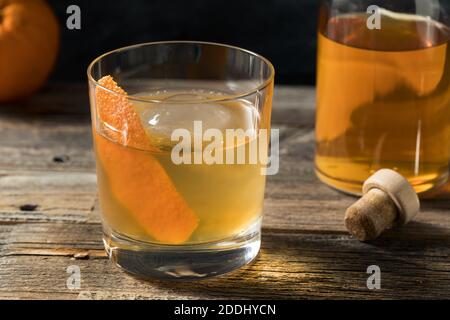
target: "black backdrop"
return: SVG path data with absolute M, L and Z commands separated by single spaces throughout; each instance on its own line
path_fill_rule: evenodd
M 196 40 L 220 42 L 243 47 L 266 56 L 274 63 L 277 72 L 276 79 L 277 83 L 299 84 L 313 84 L 315 76 L 316 30 L 319 0 L 101 0 L 48 0 L 60 20 L 62 37 L 61 50 L 58 62 L 52 77 L 53 81 L 85 81 L 85 68 L 91 60 L 102 53 L 123 46 L 142 42 L 166 40 Z M 81 8 L 81 30 L 70 30 L 66 29 L 67 7 L 73 3 Z

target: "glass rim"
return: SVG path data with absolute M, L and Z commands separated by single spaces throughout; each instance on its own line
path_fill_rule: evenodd
M 89 65 L 87 69 L 87 73 L 88 81 L 93 83 L 96 86 L 108 92 L 122 97 L 126 97 L 128 100 L 149 103 L 167 103 L 167 101 L 161 100 L 141 98 L 117 92 L 103 86 L 93 77 L 92 72 L 95 64 L 102 60 L 104 58 L 110 55 L 118 52 L 131 50 L 137 48 L 146 46 L 166 44 L 190 44 L 209 45 L 231 49 L 243 52 L 261 60 L 269 67 L 269 74 L 268 78 L 258 85 L 251 89 L 231 95 L 228 95 L 222 98 L 209 98 L 199 101 L 192 101 L 198 103 L 215 102 L 230 101 L 240 99 L 246 97 L 264 89 L 274 81 L 275 75 L 275 69 L 272 63 L 265 57 L 252 51 L 235 46 L 215 42 L 195 41 L 179 41 L 176 40 L 172 41 L 165 41 L 147 42 L 126 46 L 111 50 L 95 58 Z M 175 104 L 178 102 L 174 101 L 170 102 Z

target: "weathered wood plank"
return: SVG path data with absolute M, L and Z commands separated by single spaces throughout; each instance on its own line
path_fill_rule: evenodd
M 6 115 L 0 114 L 0 169 L 8 170 L 13 169 L 33 170 L 74 171 L 88 171 L 94 169 L 94 163 L 92 155 L 92 143 L 88 117 L 81 117 L 67 118 L 67 116 L 60 116 L 44 117 L 46 116 L 25 117 Z
M 42 118 L 47 116 L 52 118 L 56 115 L 70 115 L 68 118 L 78 115 L 86 117 L 89 112 L 88 86 L 87 83 L 53 83 L 46 86 L 31 98 L 20 102 L 15 102 L 6 104 L 2 104 L 0 110 L 1 114 L 10 114 L 30 118 L 38 117 Z
M 93 170 L 94 166 L 90 128 L 89 105 L 87 93 L 87 84 L 54 84 L 45 88 L 37 95 L 26 101 L 0 107 L 0 169 L 53 170 L 68 172 L 67 171 Z M 314 121 L 314 88 L 288 87 L 277 87 L 275 94 L 272 119 L 275 124 L 284 124 L 296 126 L 307 125 L 312 125 Z M 289 129 L 285 127 L 284 133 L 288 133 Z
M 0 173 L 0 222 L 10 222 L 61 221 L 84 222 L 100 221 L 97 212 L 97 199 L 96 178 L 94 172 L 82 173 L 84 172 L 41 172 L 37 171 L 33 172 L 23 171 L 25 172 Z
M 89 113 L 89 106 L 88 89 L 87 84 L 79 83 L 54 83 L 47 86 L 36 95 L 30 99 L 22 102 L 2 105 L 0 110 L 1 114 L 10 114 L 29 117 L 48 117 L 52 118 L 56 115 L 65 115 L 86 117 Z M 277 86 L 274 96 L 273 111 L 273 119 L 275 123 L 304 124 L 308 123 L 312 124 L 314 119 L 315 105 L 315 89 L 311 87 L 285 86 Z
M 370 244 L 360 243 L 347 234 L 342 221 L 345 208 L 356 199 L 330 189 L 317 181 L 313 168 L 314 145 L 314 90 L 310 88 L 278 87 L 275 96 L 273 118 L 276 127 L 281 129 L 281 166 L 279 174 L 268 177 L 263 227 L 263 246 L 261 254 L 255 263 L 224 277 L 193 283 L 164 283 L 156 281 L 147 282 L 130 277 L 113 266 L 106 258 L 101 241 L 101 231 L 89 121 L 86 85 L 55 85 L 49 87 L 32 99 L 19 105 L 3 106 L 0 112 L 0 297 L 11 299 L 19 298 L 100 299 L 108 298 L 127 299 L 225 298 L 229 299 L 254 298 L 450 298 L 450 187 L 442 188 L 432 200 L 423 202 L 423 211 L 414 221 L 401 229 L 389 231 L 378 240 Z M 382 291 L 369 291 L 366 287 L 366 267 L 371 264 L 378 264 L 382 270 Z M 82 269 L 82 289 L 73 291 L 66 288 L 66 267 L 75 264 Z
M 301 125 L 313 125 L 315 121 L 315 117 L 316 95 L 314 87 L 283 86 L 277 86 L 274 95 L 272 118 L 273 123 L 284 124 L 288 124 L 296 126 Z
M 345 232 L 343 217 L 345 210 L 355 199 L 333 190 L 318 182 L 314 174 L 313 159 L 313 133 L 311 129 L 289 129 L 280 146 L 281 159 L 280 171 L 277 175 L 268 177 L 265 207 L 264 229 L 299 230 L 315 232 Z M 0 222 L 50 221 L 98 222 L 98 207 L 96 203 L 96 194 L 95 173 L 92 168 L 87 172 L 71 172 L 45 171 L 31 172 L 27 171 L 11 172 L 0 169 Z M 442 198 L 424 203 L 422 212 L 415 220 L 420 223 L 408 230 L 416 233 L 420 237 L 431 237 L 436 231 L 438 237 L 450 236 L 450 216 L 448 212 L 450 205 L 450 199 Z M 19 208 L 27 203 L 39 206 L 33 211 L 26 211 Z
M 7 238 L 8 242 L 3 249 L 3 256 L 0 260 L 0 296 L 7 297 L 14 291 L 14 296 L 37 298 L 54 295 L 65 298 L 150 298 L 154 299 L 179 298 L 278 298 L 295 299 L 318 298 L 351 298 L 356 296 L 363 298 L 450 298 L 450 260 L 441 252 L 448 252 L 449 240 L 438 243 L 423 243 L 415 241 L 394 242 L 388 237 L 374 244 L 361 243 L 346 235 L 320 234 L 287 234 L 266 232 L 263 237 L 262 251 L 256 262 L 240 270 L 216 279 L 185 283 L 165 283 L 157 281 L 142 281 L 127 275 L 107 261 L 106 257 L 101 255 L 100 229 L 97 225 L 47 223 L 43 224 L 24 224 L 0 227 L 1 239 Z M 382 271 L 382 290 L 372 291 L 366 288 L 367 267 L 373 264 L 379 265 Z M 80 290 L 73 291 L 66 288 L 67 273 L 66 268 L 71 265 L 79 266 L 82 273 L 82 286 Z M 92 254 L 90 259 L 74 259 L 72 254 L 87 254 Z

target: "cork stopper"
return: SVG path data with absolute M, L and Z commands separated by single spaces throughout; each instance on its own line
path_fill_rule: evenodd
M 363 186 L 363 197 L 347 209 L 345 217 L 345 224 L 350 233 L 361 241 L 366 241 L 375 239 L 384 231 L 394 226 L 400 226 L 405 224 L 411 220 L 419 211 L 420 205 L 417 194 L 407 180 L 397 172 L 387 169 L 383 169 L 378 171 L 372 176 L 367 179 Z

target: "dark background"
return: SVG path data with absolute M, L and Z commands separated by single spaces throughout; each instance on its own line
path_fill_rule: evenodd
M 114 0 L 48 0 L 60 20 L 61 30 L 61 49 L 59 58 L 51 80 L 56 81 L 86 81 L 85 71 L 89 62 L 102 53 L 127 45 L 150 41 L 173 40 L 194 40 L 219 42 L 239 46 L 260 53 L 272 61 L 276 69 L 276 82 L 287 84 L 315 84 L 316 27 L 320 0 Z M 70 4 L 77 4 L 81 9 L 81 30 L 67 30 L 66 23 L 68 16 L 66 9 Z

